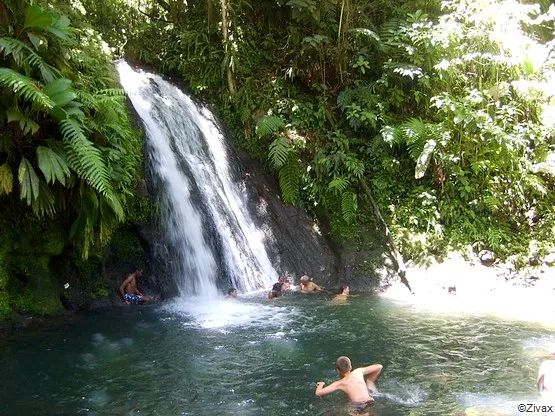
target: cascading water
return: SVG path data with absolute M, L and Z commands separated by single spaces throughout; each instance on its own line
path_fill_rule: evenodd
M 172 268 L 181 294 L 212 298 L 218 296 L 217 281 L 225 281 L 244 292 L 267 286 L 277 279 L 277 274 L 270 262 L 263 243 L 265 237 L 254 225 L 245 207 L 245 199 L 232 179 L 224 137 L 210 112 L 205 108 L 199 106 L 180 90 L 156 75 L 140 71 L 134 71 L 125 61 L 119 61 L 117 65 L 121 81 L 143 123 L 147 139 L 147 159 L 160 197 L 161 217 L 169 240 L 172 246 Z

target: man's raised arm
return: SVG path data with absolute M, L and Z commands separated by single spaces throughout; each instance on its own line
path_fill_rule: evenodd
M 363 374 L 365 375 L 369 375 L 368 380 L 373 381 L 376 379 L 381 372 L 383 365 L 379 364 L 373 364 L 363 368 Z

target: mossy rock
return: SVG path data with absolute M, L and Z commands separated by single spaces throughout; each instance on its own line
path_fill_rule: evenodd
M 5 292 L 9 299 L 9 304 L 12 309 L 20 313 L 28 314 L 51 315 L 60 312 L 63 308 L 59 298 L 59 289 L 57 283 L 50 273 L 48 265 L 49 263 L 49 257 L 45 256 L 15 256 L 10 259 L 9 274 Z

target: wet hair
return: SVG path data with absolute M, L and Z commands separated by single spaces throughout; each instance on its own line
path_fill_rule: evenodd
M 344 289 L 349 289 L 349 286 L 347 285 L 342 285 L 341 288 L 341 293 L 342 293 L 346 290 Z
M 340 374 L 345 374 L 350 371 L 351 371 L 352 367 L 350 359 L 346 356 L 340 356 L 336 361 L 336 367 L 337 369 Z
M 278 281 L 278 283 L 275 283 L 272 288 L 273 291 L 281 292 L 281 285 Z
M 227 292 L 228 295 L 230 295 L 238 289 L 231 287 L 233 288 L 229 288 Z
M 273 299 L 271 298 L 279 297 L 280 295 L 280 291 L 272 290 L 268 293 L 268 299 Z

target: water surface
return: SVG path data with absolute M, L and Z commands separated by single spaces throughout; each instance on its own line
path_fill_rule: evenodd
M 373 415 L 458 415 L 469 407 L 488 407 L 519 415 L 516 407 L 519 402 L 538 402 L 535 379 L 542 352 L 553 339 L 551 331 L 535 325 L 499 320 L 484 316 L 425 312 L 373 296 L 358 296 L 343 304 L 330 303 L 330 295 L 294 293 L 270 302 L 260 294 L 207 304 L 193 301 L 124 308 L 84 314 L 77 321 L 31 333 L 22 333 L 0 345 L 1 384 L 0 397 L 0 415 L 210 415 L 221 414 L 250 415 L 346 415 L 346 399 L 338 392 L 320 399 L 314 396 L 315 383 L 321 380 L 328 383 L 338 378 L 333 367 L 338 355 L 349 355 L 355 367 L 377 362 L 385 365 L 377 384 L 380 390 Z

